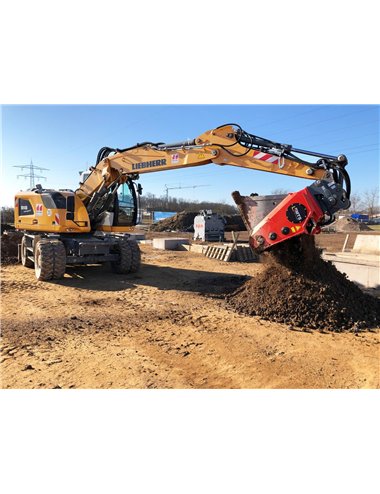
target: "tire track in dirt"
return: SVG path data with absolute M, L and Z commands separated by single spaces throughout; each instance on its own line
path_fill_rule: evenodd
M 227 310 L 221 297 L 222 288 L 235 286 L 243 280 L 245 274 L 252 275 L 260 270 L 260 265 L 225 264 L 183 252 L 157 252 L 145 246 L 144 266 L 140 274 L 132 277 L 116 277 L 104 269 L 90 267 L 71 271 L 61 282 L 36 283 L 33 271 L 18 266 L 6 266 L 1 273 L 7 289 L 2 294 L 2 317 L 1 370 L 3 387 L 48 388 L 214 388 L 379 387 L 378 333 L 355 334 L 326 334 L 291 331 L 283 324 L 273 323 Z

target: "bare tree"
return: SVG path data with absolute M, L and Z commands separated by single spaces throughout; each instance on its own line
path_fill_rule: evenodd
M 1 223 L 9 223 L 13 224 L 14 222 L 14 208 L 8 207 L 2 207 L 1 210 Z
M 236 214 L 237 210 L 236 206 L 228 204 L 224 200 L 220 202 L 216 202 L 204 201 L 200 202 L 195 200 L 187 200 L 182 198 L 170 197 L 166 198 L 166 196 L 158 197 L 151 193 L 147 193 L 141 197 L 141 207 L 150 211 L 156 210 L 157 211 L 168 211 L 172 212 L 191 211 L 197 211 L 205 209 L 210 209 L 214 212 L 222 214 Z
M 289 194 L 289 190 L 288 190 L 284 188 L 275 188 L 277 189 L 273 189 L 270 193 L 272 195 L 285 195 Z
M 362 199 L 359 193 L 352 193 L 350 196 L 350 203 L 351 201 L 350 212 L 353 213 L 358 213 L 364 209 L 364 207 Z
M 374 187 L 370 189 L 365 190 L 363 196 L 363 204 L 366 211 L 370 217 L 374 215 L 379 209 L 379 189 L 378 187 Z

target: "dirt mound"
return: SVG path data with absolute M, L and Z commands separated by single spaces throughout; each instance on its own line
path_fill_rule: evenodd
M 1 262 L 4 264 L 10 264 L 18 262 L 18 245 L 21 241 L 23 234 L 20 232 L 13 230 L 7 230 L 2 233 L 1 238 Z
M 155 224 L 150 227 L 150 231 L 162 232 L 167 231 L 183 231 L 193 232 L 194 219 L 200 212 L 181 212 L 169 218 L 164 219 Z M 225 231 L 241 231 L 246 230 L 242 219 L 240 215 L 225 215 L 224 218 L 226 222 Z
M 243 221 L 241 216 L 239 214 L 235 215 L 225 215 L 224 218 L 226 220 L 225 231 L 229 232 L 230 231 L 244 231 L 247 229 L 246 228 Z
M 337 232 L 352 232 L 369 231 L 371 230 L 367 225 L 352 218 L 348 217 L 344 217 L 339 219 L 330 227 L 333 229 Z
M 308 329 L 324 329 L 333 331 L 358 330 L 376 326 L 380 321 L 380 300 L 364 293 L 342 273 L 337 270 L 332 264 L 321 259 L 320 252 L 314 245 L 314 237 L 304 236 L 284 243 L 274 251 L 265 254 L 266 270 L 250 280 L 232 294 L 226 297 L 227 305 L 241 313 L 259 316 L 266 319 Z
M 169 218 L 164 219 L 155 224 L 150 227 L 150 231 L 162 232 L 167 231 L 193 231 L 194 218 L 200 213 L 196 212 L 180 212 Z
M 7 231 L 15 230 L 15 228 L 9 224 L 5 223 L 1 223 L 1 233 L 2 235 L 4 231 L 9 230 Z

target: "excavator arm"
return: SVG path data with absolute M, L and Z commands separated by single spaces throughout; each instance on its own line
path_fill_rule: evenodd
M 141 174 L 206 165 L 211 163 L 222 166 L 228 165 L 314 180 L 312 185 L 296 193 L 289 194 L 268 216 L 258 223 L 255 219 L 256 206 L 254 197 L 249 196 L 243 197 L 237 192 L 233 193 L 233 197 L 241 213 L 249 233 L 251 246 L 257 251 L 262 251 L 301 233 L 312 234 L 319 233 L 321 227 L 333 221 L 335 212 L 349 208 L 350 180 L 345 168 L 348 159 L 343 155 L 333 156 L 295 148 L 250 134 L 236 124 L 227 124 L 208 131 L 191 141 L 180 142 L 171 144 L 146 142 L 124 149 L 117 149 L 105 147 L 99 151 L 96 164 L 87 178 L 76 191 L 76 195 L 86 207 L 92 224 L 96 224 L 98 219 L 114 203 L 117 190 L 120 185 L 138 179 Z
M 105 187 L 134 175 L 206 165 L 212 163 L 223 166 L 228 165 L 310 179 L 323 178 L 327 169 L 324 163 L 308 163 L 298 158 L 290 152 L 292 146 L 280 144 L 248 134 L 235 124 L 228 124 L 206 132 L 193 140 L 170 144 L 146 142 L 126 149 L 101 148 L 98 154 L 96 166 L 92 168 L 92 173 L 76 192 L 86 204 L 101 187 Z M 337 158 L 326 156 L 330 161 Z

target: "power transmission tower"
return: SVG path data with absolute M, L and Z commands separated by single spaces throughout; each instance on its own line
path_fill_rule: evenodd
M 169 190 L 175 190 L 179 189 L 192 188 L 194 189 L 200 187 L 206 187 L 210 185 L 201 185 L 185 186 L 169 187 L 166 185 L 165 184 L 166 199 L 166 203 L 168 203 L 169 195 Z
M 35 186 L 35 179 L 45 179 L 46 181 L 46 177 L 39 175 L 36 174 L 35 171 L 47 171 L 50 169 L 40 167 L 33 164 L 33 163 L 32 159 L 29 165 L 15 165 L 13 166 L 19 168 L 23 171 L 24 169 L 28 170 L 28 173 L 17 175 L 17 178 L 22 177 L 31 179 L 30 180 L 30 189 L 33 189 Z

